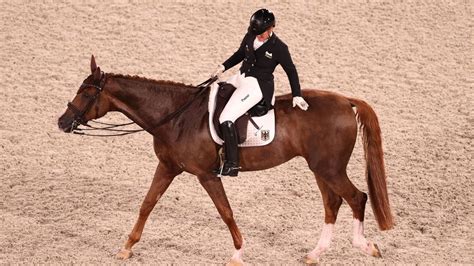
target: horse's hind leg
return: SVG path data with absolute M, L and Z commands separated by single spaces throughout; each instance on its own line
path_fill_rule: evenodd
M 129 259 L 132 255 L 132 246 L 137 243 L 140 239 L 147 219 L 150 213 L 158 201 L 169 186 L 173 180 L 175 176 L 183 172 L 179 170 L 175 170 L 171 167 L 166 167 L 164 163 L 160 163 L 157 168 L 152 183 L 146 196 L 141 206 L 138 219 L 135 224 L 123 248 L 116 256 L 119 259 Z
M 317 183 L 321 193 L 324 205 L 325 211 L 325 222 L 322 230 L 321 235 L 316 247 L 307 255 L 306 260 L 306 264 L 318 264 L 321 256 L 329 247 L 331 242 L 334 225 L 337 217 L 338 211 L 342 203 L 342 198 L 331 190 L 321 179 L 321 178 L 315 175 Z
M 367 199 L 367 194 L 360 191 L 355 187 L 349 179 L 345 170 L 339 171 L 334 171 L 326 169 L 326 170 L 318 172 L 322 178 L 323 182 L 327 184 L 329 188 L 344 199 L 348 203 L 352 210 L 353 214 L 353 245 L 368 254 L 376 257 L 380 257 L 380 253 L 376 245 L 371 242 L 367 241 L 364 235 L 364 231 L 363 224 Z
M 236 249 L 228 265 L 243 265 L 242 255 L 243 249 L 243 239 L 241 234 L 239 230 L 233 217 L 233 213 L 227 198 L 221 179 L 213 175 L 207 175 L 205 176 L 198 176 L 200 182 L 211 198 L 217 209 L 221 217 L 228 227 L 232 236 L 234 244 L 235 249 Z

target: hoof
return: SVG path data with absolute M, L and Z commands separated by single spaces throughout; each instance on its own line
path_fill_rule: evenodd
M 360 243 L 359 245 L 355 244 L 353 245 L 358 248 L 363 252 L 371 256 L 381 258 L 382 256 L 380 251 L 377 245 L 371 242 L 366 242 L 366 243 L 361 245 Z
M 129 259 L 131 256 L 132 258 L 133 252 L 130 250 L 124 249 L 120 251 L 116 256 L 117 259 L 124 260 Z
M 232 258 L 226 265 L 227 266 L 243 266 L 244 264 L 245 263 L 241 260 Z
M 320 263 L 320 262 L 319 258 L 312 258 L 308 256 L 302 258 L 303 263 L 307 265 L 319 265 Z
M 381 258 L 382 256 L 380 251 L 377 245 L 378 244 L 372 243 L 371 242 L 369 246 L 370 252 L 369 254 L 373 256 L 374 257 L 376 257 Z

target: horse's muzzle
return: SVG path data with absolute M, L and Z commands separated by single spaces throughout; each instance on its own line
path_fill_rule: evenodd
M 68 118 L 63 115 L 58 120 L 58 125 L 59 129 L 66 133 L 71 133 L 77 126 L 77 124 L 73 118 Z

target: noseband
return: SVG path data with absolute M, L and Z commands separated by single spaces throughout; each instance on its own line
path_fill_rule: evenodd
M 74 114 L 74 120 L 72 124 L 72 128 L 74 129 L 76 127 L 80 124 L 85 125 L 87 125 L 87 123 L 84 119 L 84 115 L 88 112 L 99 97 L 101 92 L 103 91 L 103 86 L 105 85 L 106 75 L 103 71 L 101 74 L 101 78 L 99 82 L 99 85 L 84 83 L 80 86 L 79 90 L 82 90 L 88 87 L 92 87 L 96 89 L 96 90 L 95 94 L 91 96 L 85 93 L 84 94 L 85 97 L 88 98 L 88 101 L 84 108 L 84 109 L 81 110 L 77 107 L 72 104 L 72 102 L 68 102 L 67 106 Z

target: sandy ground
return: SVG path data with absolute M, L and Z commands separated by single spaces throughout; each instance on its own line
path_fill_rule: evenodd
M 0 111 L 0 263 L 83 263 L 110 264 L 121 263 L 114 258 L 132 228 L 157 163 L 152 150 L 152 137 L 144 133 L 116 138 L 90 138 L 64 134 L 57 129 L 57 119 L 89 71 L 90 57 L 93 53 L 104 71 L 196 84 L 202 81 L 236 49 L 246 29 L 249 15 L 262 5 L 272 9 L 277 17 L 276 34 L 288 44 L 299 71 L 302 87 L 326 89 L 366 100 L 375 108 L 381 122 L 390 196 L 397 222 L 395 229 L 385 232 L 378 231 L 371 209 L 367 209 L 366 236 L 378 244 L 384 256 L 380 259 L 368 257 L 351 247 L 351 213 L 346 203 L 341 208 L 332 247 L 324 257 L 322 263 L 390 264 L 395 263 L 474 263 L 472 146 L 473 132 L 473 1 L 284 1 L 249 2 L 205 1 L 204 5 L 195 1 L 81 1 L 77 2 L 46 1 L 0 1 Z M 251 264 L 295 264 L 316 245 L 323 222 L 323 206 L 314 178 L 302 158 L 296 158 L 283 165 L 266 171 L 241 174 L 239 178 L 225 178 L 224 183 L 237 221 L 247 242 L 244 259 Z M 194 176 L 184 174 L 177 177 L 153 212 L 146 226 L 142 240 L 134 249 L 136 254 L 127 262 L 151 264 L 223 264 L 232 255 L 233 247 L 230 235 L 209 198 Z M 367 192 L 364 176 L 363 151 L 358 139 L 348 171 L 357 187 Z M 290 92 L 286 77 L 280 66 L 276 73 L 277 93 Z M 127 121 L 122 115 L 107 115 L 104 121 Z

